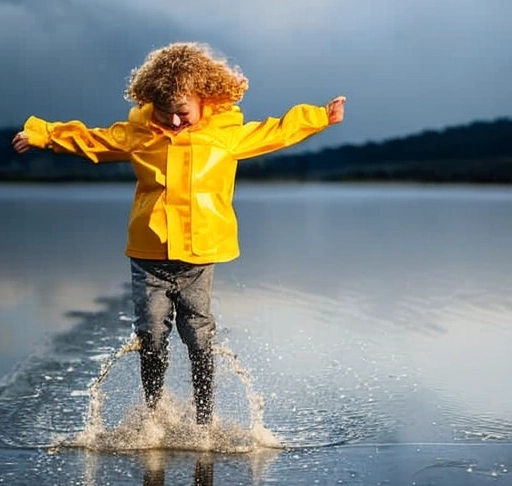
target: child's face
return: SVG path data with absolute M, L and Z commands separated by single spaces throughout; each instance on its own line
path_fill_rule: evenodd
M 182 130 L 187 127 L 193 126 L 200 121 L 202 108 L 201 101 L 197 95 L 188 95 L 177 101 L 172 103 L 167 107 L 154 106 L 153 111 L 153 121 L 170 129 L 176 131 Z

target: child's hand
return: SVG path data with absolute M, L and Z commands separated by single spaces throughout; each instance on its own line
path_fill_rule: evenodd
M 31 149 L 31 145 L 29 144 L 27 135 L 26 135 L 23 131 L 16 134 L 12 141 L 12 144 L 15 151 L 21 154 L 26 152 Z
M 340 97 L 335 98 L 329 102 L 326 106 L 327 113 L 329 125 L 338 123 L 342 121 L 344 117 L 344 105 L 346 101 L 346 97 L 342 96 L 338 96 Z

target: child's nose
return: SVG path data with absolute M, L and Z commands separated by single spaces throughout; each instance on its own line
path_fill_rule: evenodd
M 177 127 L 180 126 L 181 122 L 180 118 L 177 114 L 173 114 L 171 117 L 171 119 L 172 125 Z

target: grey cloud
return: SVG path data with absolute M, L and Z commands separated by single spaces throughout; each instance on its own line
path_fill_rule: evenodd
M 4 92 L 0 100 L 0 125 L 19 123 L 33 112 L 50 119 L 80 118 L 90 124 L 105 124 L 124 117 L 128 108 L 122 94 L 129 71 L 141 62 L 150 49 L 178 40 L 196 40 L 210 43 L 240 64 L 252 83 L 243 104 L 247 119 L 279 114 L 296 102 L 324 103 L 337 94 L 348 95 L 346 122 L 341 127 L 313 139 L 307 147 L 373 140 L 406 134 L 423 129 L 512 115 L 512 93 L 508 85 L 512 75 L 511 45 L 512 31 L 508 24 L 512 14 L 512 3 L 502 1 L 446 0 L 316 0 L 240 2 L 236 0 L 190 0 L 186 2 L 118 0 L 30 0 L 0 2 L 0 40 L 2 44 L 0 82 Z

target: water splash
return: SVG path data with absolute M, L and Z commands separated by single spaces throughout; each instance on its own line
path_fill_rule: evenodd
M 140 350 L 140 342 L 138 336 L 133 333 L 125 344 L 115 351 L 109 359 L 103 364 L 97 377 L 89 387 L 90 399 L 89 406 L 89 410 L 87 418 L 87 426 L 95 430 L 100 430 L 102 427 L 102 409 L 103 399 L 100 387 L 102 383 L 107 376 L 111 369 L 118 360 L 127 353 Z
M 166 390 L 156 409 L 152 412 L 144 405 L 139 404 L 129 409 L 115 427 L 106 427 L 103 421 L 105 396 L 101 386 L 116 363 L 126 354 L 141 349 L 136 335 L 132 335 L 129 340 L 104 363 L 98 375 L 89 388 L 90 400 L 85 428 L 70 442 L 63 445 L 101 451 L 116 450 L 132 450 L 165 449 L 230 453 L 248 453 L 263 449 L 278 449 L 282 447 L 278 439 L 263 425 L 264 403 L 263 396 L 255 392 L 251 375 L 239 362 L 235 353 L 225 346 L 215 346 L 214 351 L 217 358 L 224 359 L 231 373 L 238 377 L 244 388 L 249 405 L 250 427 L 245 429 L 235 421 L 222 420 L 217 415 L 210 426 L 200 426 L 195 423 L 194 405 L 190 401 L 180 400 Z
M 232 372 L 238 376 L 245 388 L 249 403 L 250 421 L 250 427 L 253 429 L 263 429 L 264 399 L 263 395 L 255 391 L 253 385 L 254 379 L 248 370 L 244 369 L 238 360 L 237 355 L 230 349 L 225 346 L 214 346 L 214 353 L 218 356 L 226 359 Z

